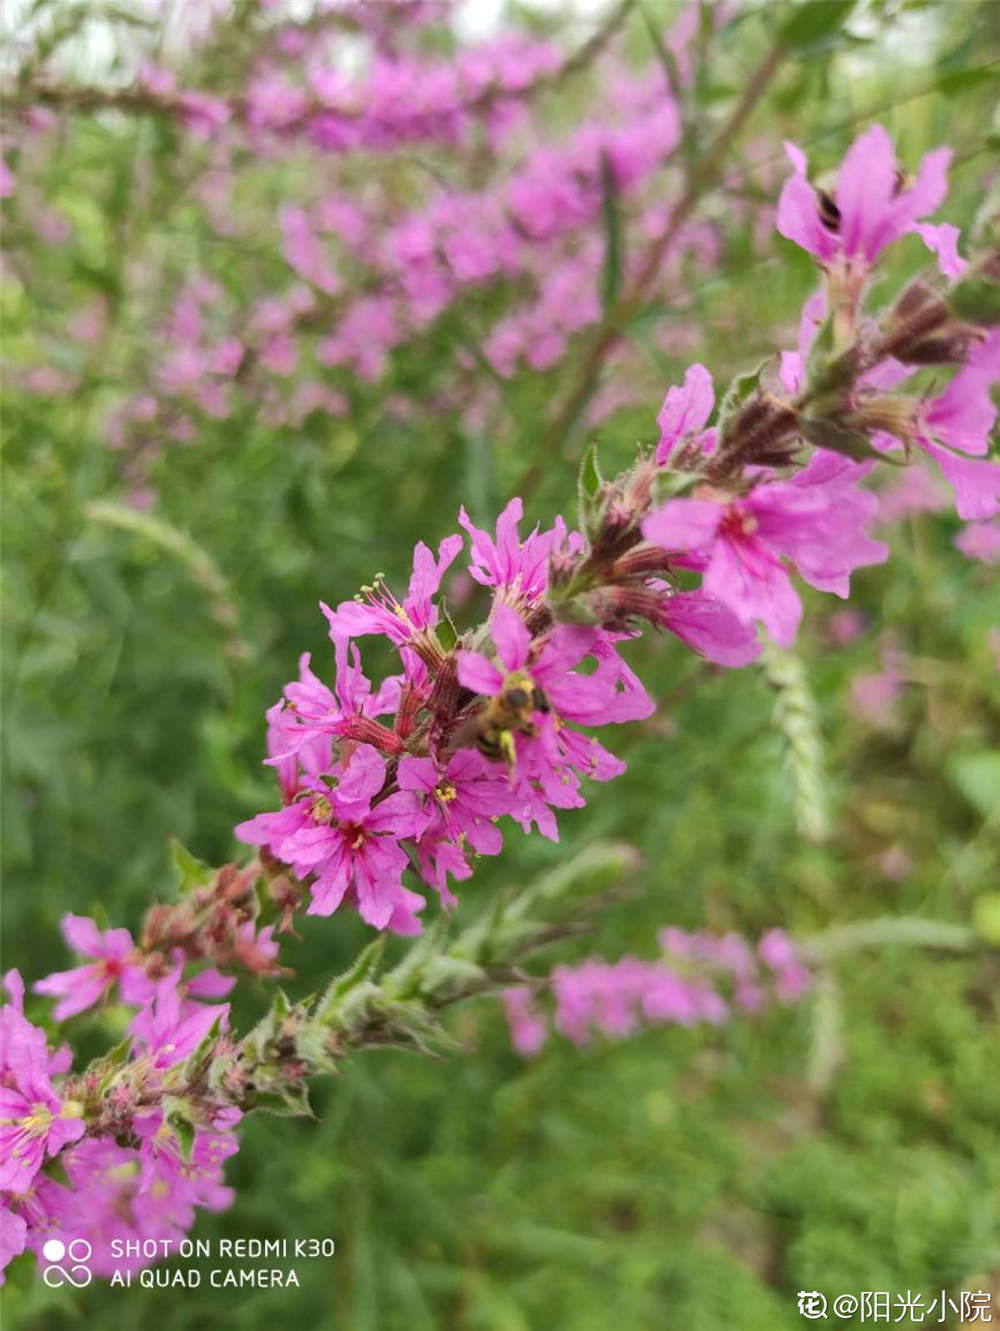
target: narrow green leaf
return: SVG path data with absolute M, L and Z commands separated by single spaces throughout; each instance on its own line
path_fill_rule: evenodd
M 605 241 L 605 247 L 601 278 L 601 293 L 603 309 L 607 314 L 616 303 L 621 287 L 623 263 L 621 225 L 617 194 L 611 161 L 606 153 L 601 154 L 601 178 L 603 195 L 602 213 Z
M 281 1091 L 275 1090 L 259 1091 L 254 1094 L 250 1110 L 264 1112 L 281 1117 L 316 1117 L 309 1102 L 307 1088 L 303 1085 L 283 1087 Z
M 592 538 L 598 525 L 599 517 L 597 498 L 604 481 L 599 464 L 597 446 L 595 442 L 589 446 L 582 457 L 577 477 L 577 497 L 578 525 L 588 538 Z
M 379 936 L 364 948 L 350 968 L 332 981 L 317 1008 L 316 1016 L 321 1019 L 332 1011 L 347 994 L 373 976 L 381 960 L 385 944 L 384 936 Z
M 799 422 L 799 428 L 803 437 L 816 446 L 840 453 L 856 461 L 860 461 L 871 458 L 881 458 L 885 456 L 873 449 L 866 432 L 826 418 L 802 416 Z

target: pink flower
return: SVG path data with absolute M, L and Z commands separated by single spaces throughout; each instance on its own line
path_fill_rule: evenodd
M 954 539 L 954 546 L 968 558 L 992 565 L 1000 564 L 1000 522 L 981 521 L 965 525 Z
M 759 656 L 761 648 L 755 632 L 738 618 L 725 603 L 700 591 L 668 592 L 667 584 L 659 584 L 665 594 L 661 614 L 662 625 L 702 656 L 715 663 L 730 667 L 744 666 Z
M 859 674 L 852 680 L 850 697 L 852 709 L 857 715 L 875 725 L 884 727 L 892 721 L 892 706 L 902 691 L 904 684 L 902 677 L 893 669 L 887 667 L 883 672 Z
M 707 558 L 702 583 L 705 592 L 728 607 L 746 627 L 760 619 L 776 642 L 787 647 L 795 638 L 802 606 L 782 559 L 787 557 L 807 583 L 846 597 L 852 569 L 887 559 L 888 547 L 869 538 L 864 529 L 877 507 L 875 497 L 855 487 L 870 468 L 818 449 L 808 466 L 788 481 L 759 484 L 743 498 L 716 497 L 672 500 L 642 520 L 643 536 L 670 552 L 692 552 Z
M 280 220 L 283 236 L 283 254 L 290 266 L 303 278 L 327 294 L 335 294 L 341 286 L 340 280 L 317 237 L 307 214 L 299 207 L 285 206 L 281 211 Z
M 180 964 L 172 972 L 156 983 L 152 997 L 130 1022 L 128 1029 L 134 1040 L 138 1054 L 151 1057 L 154 1068 L 163 1069 L 186 1060 L 209 1034 L 216 1023 L 224 1030 L 228 1026 L 229 1004 L 211 1005 L 188 1001 L 183 995 L 180 984 Z
M 82 1106 L 74 1101 L 63 1101 L 50 1080 L 51 1060 L 44 1032 L 27 1021 L 19 1009 L 18 1001 L 21 991 L 17 976 L 14 991 L 15 1001 L 3 1008 L 3 1041 L 0 1089 L 0 1190 L 16 1193 L 26 1192 L 41 1169 L 46 1157 L 55 1155 L 65 1146 L 81 1137 L 85 1129 Z
M 518 532 L 518 525 L 523 515 L 522 500 L 513 497 L 497 519 L 495 538 L 473 524 L 463 507 L 458 520 L 469 534 L 471 541 L 471 575 L 479 584 L 492 588 L 498 599 L 512 606 L 527 606 L 535 603 L 544 593 L 548 584 L 548 559 L 553 548 L 565 544 L 574 553 L 582 549 L 582 539 L 578 533 L 568 533 L 562 518 L 557 518 L 553 529 L 540 533 L 537 527 L 522 542 Z
M 447 887 L 448 872 L 460 880 L 468 877 L 472 871 L 466 859 L 466 847 L 480 855 L 496 855 L 502 848 L 502 835 L 494 821 L 512 809 L 511 785 L 498 773 L 497 768 L 474 750 L 460 750 L 451 756 L 443 770 L 433 760 L 408 756 L 401 758 L 397 772 L 397 780 L 401 790 L 414 792 L 427 817 L 427 824 L 417 845 L 422 874 L 440 893 L 443 904 L 450 907 L 458 903 Z
M 112 929 L 102 933 L 91 918 L 66 914 L 61 921 L 61 930 L 68 946 L 81 955 L 96 958 L 94 962 L 66 971 L 53 974 L 33 984 L 33 991 L 60 999 L 53 1012 L 55 1021 L 62 1021 L 87 1009 L 104 998 L 115 984 L 119 985 L 122 1002 L 143 1003 L 152 995 L 153 986 L 146 974 L 141 954 L 134 944 L 130 933 L 124 929 Z
M 989 518 L 1000 512 L 1000 464 L 979 460 L 989 449 L 989 438 L 997 416 L 990 389 L 1000 378 L 1000 328 L 994 328 L 940 395 L 919 407 L 916 444 L 939 462 L 942 473 L 954 490 L 957 512 L 965 521 Z
M 640 684 L 601 635 L 592 629 L 562 626 L 553 629 L 536 645 L 520 616 L 501 600 L 495 603 L 490 623 L 497 659 L 495 663 L 477 651 L 463 650 L 458 653 L 458 679 L 463 686 L 487 697 L 500 694 L 509 675 L 524 671 L 543 693 L 549 705 L 562 719 L 582 724 L 633 719 L 648 715 L 654 705 Z M 598 655 L 598 669 L 590 676 L 580 676 L 572 669 L 590 654 Z
M 654 459 L 661 465 L 667 463 L 678 445 L 691 445 L 701 453 L 710 453 L 715 445 L 716 430 L 704 430 L 714 405 L 714 390 L 711 375 L 703 365 L 695 362 L 686 372 L 683 388 L 670 387 L 656 419 L 661 431 Z
M 439 589 L 444 574 L 454 561 L 463 544 L 461 535 L 445 537 L 439 544 L 437 558 L 422 541 L 415 548 L 413 569 L 406 597 L 401 604 L 382 582 L 364 590 L 364 599 L 340 602 L 335 612 L 321 602 L 321 607 L 329 622 L 331 636 L 352 637 L 375 633 L 385 635 L 397 646 L 407 645 L 417 636 L 432 630 L 438 621 L 438 611 L 433 599 Z
M 544 1019 L 536 1007 L 530 989 L 522 986 L 509 988 L 502 991 L 500 996 L 507 1021 L 514 1050 L 524 1058 L 534 1057 L 545 1044 L 548 1033 L 547 1026 Z
M 622 773 L 624 766 L 593 739 L 569 729 L 562 723 L 592 724 L 633 720 L 649 715 L 655 705 L 612 645 L 611 636 L 588 628 L 558 626 L 536 644 L 518 614 L 503 602 L 496 602 L 490 624 L 498 659 L 494 662 L 476 651 L 458 652 L 458 679 L 464 686 L 489 698 L 514 689 L 533 694 L 530 729 L 524 725 L 511 734 L 516 754 L 516 798 L 512 814 L 526 828 L 535 820 L 544 834 L 555 838 L 555 825 L 543 803 L 562 808 L 583 806 L 574 772 L 604 781 Z M 583 677 L 572 669 L 588 656 L 595 658 L 597 669 Z
M 891 139 L 881 126 L 876 124 L 856 138 L 839 168 L 833 199 L 836 208 L 822 207 L 818 195 L 807 179 L 807 158 L 797 146 L 786 142 L 785 148 L 795 172 L 785 183 L 779 199 L 776 225 L 779 233 L 804 248 L 826 266 L 839 258 L 865 269 L 871 266 L 881 250 L 907 232 L 917 231 L 917 220 L 938 209 L 945 196 L 951 151 L 942 147 L 925 155 L 913 182 L 903 186 Z M 945 264 L 952 264 L 952 237 L 929 232 L 924 237 L 927 244 L 942 245 Z
M 313 875 L 309 914 L 330 915 L 341 903 L 350 888 L 362 918 L 379 930 L 387 927 L 397 909 L 401 918 L 411 919 L 420 896 L 404 890 L 400 881 L 409 861 L 400 839 L 420 836 L 428 819 L 412 792 L 404 790 L 373 803 L 385 783 L 385 762 L 370 746 L 358 744 L 337 784 L 329 787 L 316 782 L 311 798 L 300 799 L 278 813 L 263 813 L 234 829 L 238 838 L 250 844 L 265 845 L 303 880 Z
M 25 1250 L 28 1228 L 25 1219 L 11 1207 L 11 1203 L 6 1196 L 0 1196 L 0 1286 L 4 1283 L 4 1271 L 9 1262 Z
M 213 1126 L 196 1128 L 189 1154 L 185 1155 L 175 1133 L 159 1109 L 137 1114 L 133 1120 L 134 1131 L 139 1139 L 140 1178 L 139 1193 L 155 1196 L 170 1195 L 175 1206 L 179 1203 L 191 1207 L 191 1220 L 195 1206 L 203 1206 L 213 1210 L 222 1210 L 232 1202 L 233 1190 L 222 1184 L 222 1170 L 225 1160 L 238 1152 L 238 1143 L 234 1130 L 242 1116 L 237 1109 L 227 1108 L 218 1115 Z
M 758 945 L 758 955 L 774 974 L 775 991 L 780 1001 L 787 1003 L 795 1001 L 810 987 L 812 979 L 811 973 L 801 961 L 791 940 L 783 930 L 772 929 L 762 937 Z

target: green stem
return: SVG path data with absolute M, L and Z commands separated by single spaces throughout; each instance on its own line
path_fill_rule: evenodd
M 898 917 L 884 917 L 831 927 L 821 933 L 798 941 L 799 951 L 806 962 L 824 961 L 865 949 L 897 946 L 920 947 L 957 953 L 972 953 L 985 946 L 982 938 L 969 926 L 911 916 Z

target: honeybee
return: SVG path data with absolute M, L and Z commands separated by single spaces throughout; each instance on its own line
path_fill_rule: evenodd
M 838 231 L 841 217 L 840 210 L 830 193 L 822 189 L 816 189 L 819 205 L 818 210 L 821 223 L 830 231 L 836 234 Z
M 527 672 L 518 671 L 510 674 L 505 679 L 500 693 L 486 701 L 478 713 L 468 722 L 468 733 L 478 751 L 491 761 L 504 761 L 512 769 L 516 761 L 515 733 L 536 736 L 538 728 L 534 718 L 535 713 L 546 714 L 552 709 L 543 690 L 538 687 Z
M 818 200 L 818 209 L 820 220 L 824 227 L 834 234 L 838 234 L 841 218 L 841 212 L 831 192 L 823 184 L 831 183 L 827 175 L 821 184 L 818 180 L 815 189 Z M 899 167 L 895 174 L 893 198 L 912 185 L 914 177 Z

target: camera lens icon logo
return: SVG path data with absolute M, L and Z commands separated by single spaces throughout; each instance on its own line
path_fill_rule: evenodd
M 42 1249 L 42 1256 L 47 1264 L 42 1276 L 44 1282 L 51 1288 L 58 1288 L 68 1283 L 77 1288 L 85 1288 L 92 1281 L 92 1273 L 87 1265 L 92 1253 L 92 1246 L 86 1239 L 78 1238 L 70 1241 L 68 1245 L 57 1239 L 50 1239 L 45 1242 Z M 62 1264 L 65 1258 L 69 1262 L 68 1268 Z

